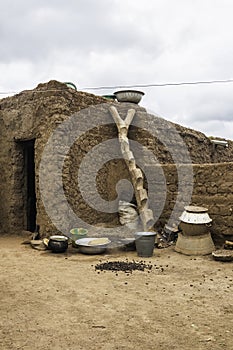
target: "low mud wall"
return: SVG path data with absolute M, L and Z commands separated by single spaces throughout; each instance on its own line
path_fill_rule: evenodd
M 226 236 L 228 237 L 233 236 L 233 173 L 233 163 L 202 164 L 196 164 L 192 166 L 193 174 L 193 183 L 187 183 L 185 177 L 178 180 L 177 171 L 177 167 L 174 165 L 166 165 L 162 167 L 166 178 L 167 194 L 165 206 L 160 218 L 157 223 L 157 226 L 167 223 L 175 204 L 179 190 L 178 183 L 181 188 L 183 184 L 187 189 L 193 187 L 191 202 L 192 205 L 202 206 L 208 208 L 209 214 L 213 221 L 212 224 L 211 231 L 214 236 L 222 237 Z M 187 165 L 179 165 L 182 167 L 187 169 L 187 173 L 190 171 Z M 179 208 L 176 215 L 179 216 L 183 208 Z

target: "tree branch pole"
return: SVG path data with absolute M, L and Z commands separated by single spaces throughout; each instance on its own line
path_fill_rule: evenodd
M 127 136 L 129 127 L 134 117 L 135 113 L 135 109 L 130 109 L 128 110 L 126 118 L 123 120 L 120 116 L 117 110 L 114 106 L 110 106 L 109 110 L 115 122 L 118 129 L 118 137 L 120 145 L 122 155 L 125 161 L 128 168 L 134 190 L 138 209 L 141 221 L 143 226 L 143 230 L 147 231 L 153 227 L 154 221 L 153 211 L 148 207 L 148 195 L 146 190 L 144 187 L 144 177 L 142 171 L 137 167 L 133 152 L 130 149 L 129 140 Z

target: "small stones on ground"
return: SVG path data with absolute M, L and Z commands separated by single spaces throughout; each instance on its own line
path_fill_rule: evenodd
M 141 260 L 142 261 L 137 262 L 133 260 L 134 261 L 130 262 L 127 260 L 125 261 L 114 261 L 100 262 L 99 264 L 95 265 L 95 270 L 102 271 L 111 271 L 115 272 L 120 271 L 124 272 L 128 275 L 134 271 L 134 270 L 150 272 L 152 268 L 152 264 L 146 264 L 146 262 Z M 116 276 L 118 275 L 116 272 Z

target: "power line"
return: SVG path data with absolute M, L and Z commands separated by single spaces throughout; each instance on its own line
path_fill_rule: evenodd
M 127 88 L 135 88 L 158 87 L 173 86 L 190 85 L 194 85 L 207 84 L 226 83 L 232 83 L 233 81 L 233 79 L 229 79 L 225 80 L 218 80 L 204 81 L 186 82 L 166 83 L 157 83 L 145 84 L 125 85 L 106 86 L 94 87 L 84 87 L 81 89 L 86 90 L 95 90 L 108 89 Z
M 19 92 L 13 91 L 9 91 L 7 92 L 0 92 L 1 95 L 12 94 L 16 94 Z
M 79 90 L 99 90 L 120 89 L 138 88 L 159 87 L 173 86 L 192 85 L 216 84 L 227 83 L 232 83 L 233 79 L 228 79 L 224 80 L 216 80 L 204 81 L 184 82 L 177 82 L 171 83 L 173 82 L 163 83 L 157 83 L 145 84 L 125 85 L 118 85 L 108 86 L 88 87 L 80 87 Z M 14 91 L 0 91 L 0 95 L 15 94 L 19 93 L 20 92 Z M 63 90 L 61 89 L 49 89 L 45 90 L 41 90 L 33 91 L 39 93 L 43 92 L 54 91 Z M 29 91 L 31 90 L 27 90 L 25 91 Z

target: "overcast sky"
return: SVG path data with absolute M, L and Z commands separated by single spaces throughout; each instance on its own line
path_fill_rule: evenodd
M 70 81 L 77 85 L 78 89 L 89 87 L 177 82 L 220 80 L 233 78 L 233 0 L 78 0 L 6 0 L 0 0 L 0 92 L 18 91 L 34 88 L 37 84 L 54 79 L 61 81 Z M 166 119 L 203 132 L 209 136 L 217 136 L 233 139 L 233 83 L 220 84 L 141 88 L 145 93 L 141 105 Z M 111 90 L 86 90 L 100 95 L 115 92 Z

